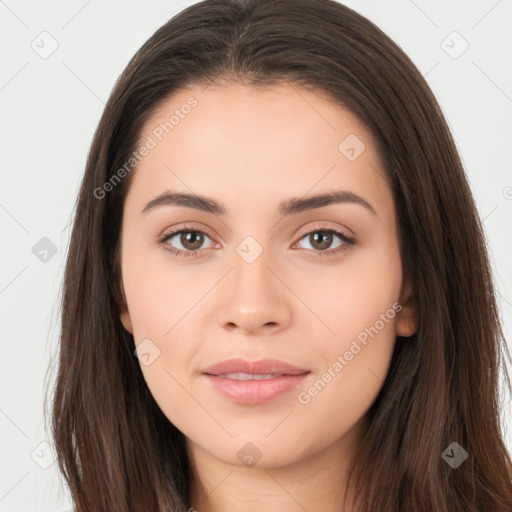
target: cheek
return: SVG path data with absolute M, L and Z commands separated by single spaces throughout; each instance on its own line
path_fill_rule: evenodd
M 325 320 L 336 334 L 329 336 L 317 337 L 314 353 L 323 364 L 317 368 L 314 377 L 297 395 L 297 401 L 302 409 L 299 413 L 306 423 L 317 424 L 315 418 L 329 419 L 318 441 L 321 444 L 329 440 L 333 441 L 349 429 L 364 416 L 377 397 L 387 376 L 396 340 L 396 317 L 401 307 L 398 301 L 399 285 L 388 276 L 383 276 L 377 281 L 378 272 L 358 279 L 346 277 L 338 295 L 330 298 L 335 302 L 324 309 Z
M 133 328 L 134 344 L 139 345 L 144 339 L 149 339 L 156 345 L 159 356 L 155 363 L 155 367 L 175 373 L 177 368 L 181 374 L 187 371 L 190 359 L 197 349 L 200 338 L 194 331 L 197 327 L 193 320 L 195 312 L 193 306 L 198 300 L 198 291 L 189 286 L 185 286 L 174 283 L 169 279 L 162 279 L 155 267 L 141 271 L 135 279 L 131 290 L 132 294 L 129 299 L 127 291 L 127 297 Z
M 193 303 L 197 301 L 197 286 L 192 282 L 193 272 L 170 261 L 172 257 L 163 247 L 157 247 L 141 236 L 131 233 L 126 238 L 122 248 L 123 282 L 130 316 L 133 326 L 135 341 L 147 337 L 162 338 L 168 334 L 184 315 Z
M 317 283 L 306 299 L 312 310 L 319 312 L 323 323 L 329 327 L 330 334 L 317 337 L 315 351 L 324 365 L 318 369 L 317 383 L 311 391 L 306 390 L 303 403 L 308 403 L 313 397 L 316 403 L 315 407 L 328 409 L 334 403 L 341 403 L 345 411 L 353 411 L 348 415 L 353 419 L 365 412 L 375 398 L 386 377 L 396 341 L 396 320 L 400 310 L 401 264 L 397 245 L 391 244 L 381 244 L 382 250 L 367 251 L 356 254 L 335 272 L 330 271 L 329 278 L 311 281 Z M 319 285 L 324 287 L 320 295 Z
M 392 240 L 375 243 L 373 247 L 352 252 L 336 267 L 319 267 L 312 278 L 311 273 L 302 272 L 300 278 L 294 280 L 294 290 L 329 330 L 322 328 L 326 336 L 319 337 L 326 340 L 324 349 L 331 354 L 333 350 L 341 350 L 362 332 L 361 338 L 364 338 L 365 329 L 372 327 L 378 322 L 377 328 L 386 336 L 393 338 L 397 312 L 391 306 L 400 299 L 401 278 L 402 274 L 400 257 L 397 244 L 392 243 Z M 386 315 L 382 324 L 381 315 Z
M 191 319 L 195 313 L 191 309 L 200 297 L 198 287 L 190 284 L 190 272 L 184 272 L 166 261 L 165 251 L 152 247 L 148 248 L 148 241 L 139 243 L 134 239 L 127 238 L 123 248 L 123 282 L 128 308 L 133 329 L 134 347 L 137 351 L 142 372 L 152 394 L 159 405 L 165 411 L 186 405 L 186 395 L 179 384 L 184 382 L 183 376 L 189 369 L 191 356 L 198 350 L 197 343 L 200 338 L 191 333 L 195 326 Z M 146 249 L 141 249 L 146 243 Z
M 194 354 L 199 350 L 199 337 L 194 332 L 193 312 L 191 308 L 197 301 L 197 296 L 189 287 L 174 283 L 169 276 L 163 277 L 159 267 L 146 265 L 132 273 L 131 283 L 126 292 L 133 328 L 134 344 L 137 348 L 141 370 L 147 385 L 154 399 L 167 418 L 179 428 L 186 430 L 188 422 L 200 415 L 189 391 L 188 374 Z M 144 359 L 144 353 L 149 353 L 149 364 L 145 364 L 148 358 Z

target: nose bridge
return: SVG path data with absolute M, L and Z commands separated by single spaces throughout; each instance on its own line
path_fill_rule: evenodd
M 257 239 L 252 235 L 248 235 L 236 246 L 233 260 L 234 268 L 233 273 L 237 294 L 248 297 L 254 294 L 267 294 L 275 291 L 272 281 L 275 277 L 269 268 L 274 260 L 271 253 L 271 249 L 268 237 L 263 240 L 261 235 Z
M 267 237 L 260 242 L 255 236 L 247 235 L 235 248 L 231 266 L 234 267 L 230 273 L 223 288 L 219 311 L 219 321 L 224 325 L 235 325 L 246 331 L 254 331 L 266 325 L 281 326 L 287 324 L 290 314 L 285 287 L 275 275 L 276 269 L 274 269 L 276 261 L 272 254 Z

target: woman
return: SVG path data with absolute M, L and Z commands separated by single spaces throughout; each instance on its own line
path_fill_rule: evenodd
M 498 400 L 500 357 L 507 353 L 499 320 L 481 223 L 454 142 L 436 99 L 408 57 L 369 20 L 332 0 L 210 0 L 186 8 L 157 31 L 134 56 L 114 88 L 94 138 L 79 196 L 64 280 L 59 376 L 53 400 L 52 425 L 60 468 L 67 481 L 77 511 L 150 511 L 305 510 L 369 512 L 414 511 L 508 511 L 512 509 L 511 462 L 500 431 Z

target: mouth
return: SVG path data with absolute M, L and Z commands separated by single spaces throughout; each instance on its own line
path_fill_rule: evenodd
M 284 376 L 286 375 L 281 374 L 255 374 L 239 372 L 237 373 L 232 373 L 217 375 L 210 375 L 213 376 L 227 378 L 235 380 L 243 381 L 254 380 L 265 380 L 272 379 Z
M 302 369 L 280 361 L 267 359 L 259 361 L 249 361 L 241 359 L 231 359 L 217 364 L 201 372 L 210 386 L 223 397 L 233 402 L 240 404 L 255 405 L 270 402 L 279 396 L 299 387 L 311 370 Z

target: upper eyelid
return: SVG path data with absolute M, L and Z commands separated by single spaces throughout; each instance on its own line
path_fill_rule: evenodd
M 310 234 L 310 233 L 323 230 L 328 231 L 332 231 L 339 232 L 347 237 L 355 240 L 355 235 L 351 233 L 351 231 L 346 228 L 342 228 L 337 226 L 329 225 L 327 221 L 324 225 L 313 226 L 306 228 L 301 228 L 298 232 L 296 236 L 300 236 L 301 237 Z
M 214 240 L 214 237 L 210 235 L 207 229 L 203 228 L 199 228 L 194 226 L 189 226 L 185 225 L 175 229 L 173 228 L 165 230 L 159 238 L 164 239 L 180 233 L 184 231 L 199 232 L 207 235 L 210 239 Z

